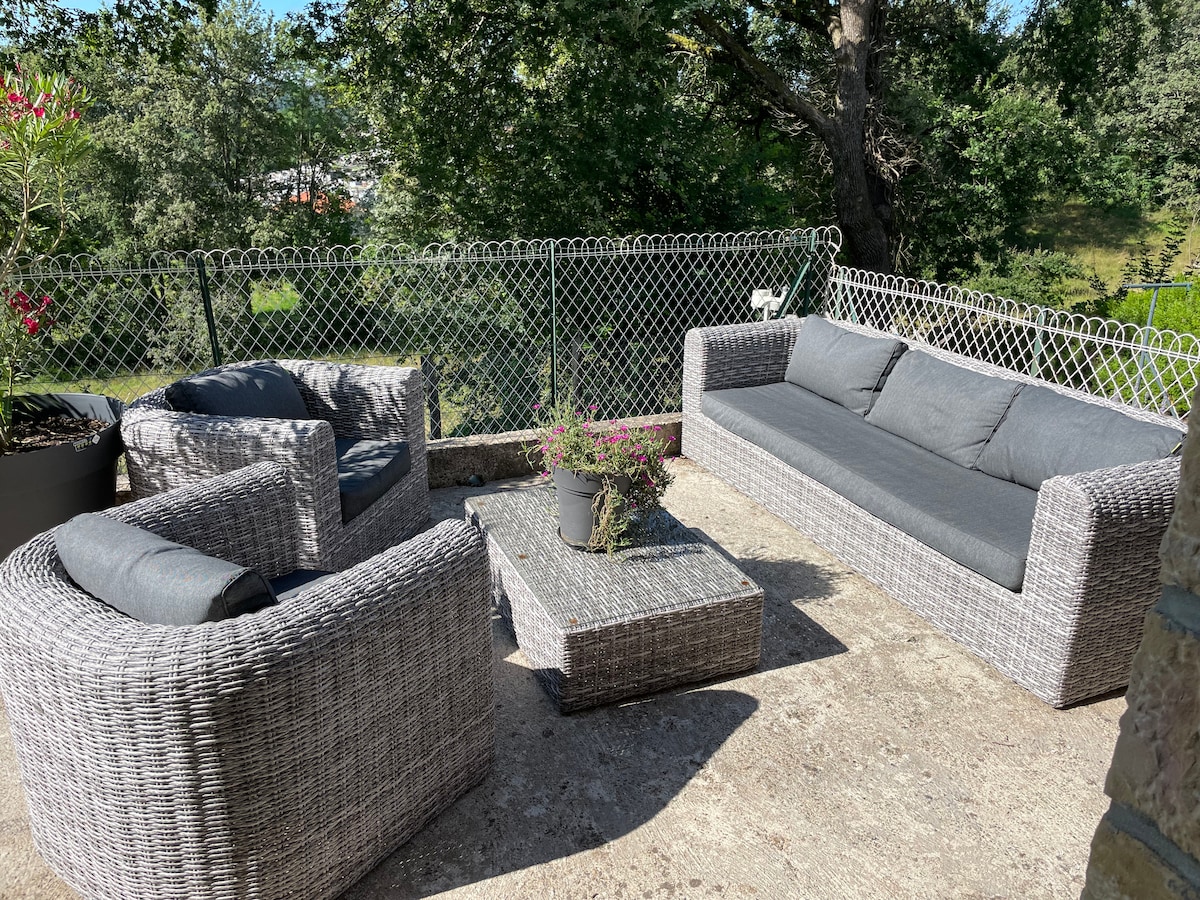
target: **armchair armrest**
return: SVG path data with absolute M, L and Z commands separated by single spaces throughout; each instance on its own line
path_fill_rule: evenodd
M 317 419 L 305 420 L 216 416 L 158 410 L 148 415 L 138 415 L 122 422 L 122 432 L 130 465 L 130 475 L 135 497 L 180 486 L 266 460 L 277 461 L 291 472 L 299 483 L 310 471 L 324 475 L 336 498 L 336 458 L 333 427 L 328 423 Z
M 275 577 L 298 568 L 297 515 L 293 484 L 283 466 L 272 462 L 263 462 L 167 493 L 155 495 L 110 510 L 107 514 L 113 518 L 151 531 L 167 539 L 196 548 L 203 553 L 256 569 L 268 577 Z
M 318 560 L 323 535 L 336 534 L 342 525 L 333 427 L 325 421 L 212 416 L 157 410 L 122 422 L 131 488 L 135 497 L 143 497 L 266 460 L 278 463 L 289 473 L 295 487 L 302 558 Z
M 770 383 L 783 380 L 802 320 L 789 318 L 764 322 L 691 329 L 685 339 L 683 383 L 684 407 L 699 410 L 701 392 Z

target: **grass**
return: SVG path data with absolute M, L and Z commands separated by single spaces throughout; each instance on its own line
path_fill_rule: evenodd
M 1050 250 L 1058 250 L 1072 255 L 1085 269 L 1095 272 L 1111 289 L 1122 283 L 1125 264 L 1137 254 L 1142 246 L 1156 259 L 1172 223 L 1177 220 L 1177 215 L 1165 209 L 1146 214 L 1134 207 L 1095 208 L 1079 200 L 1072 200 L 1040 216 L 1032 222 L 1026 233 L 1029 246 Z M 1200 252 L 1200 230 L 1193 224 L 1174 263 L 1175 270 L 1179 271 Z

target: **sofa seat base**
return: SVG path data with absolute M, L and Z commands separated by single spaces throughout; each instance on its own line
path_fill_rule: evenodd
M 1108 609 L 1094 609 L 1091 614 L 1110 625 L 1096 631 L 1082 627 L 1082 613 L 1068 615 L 1063 606 L 1073 607 L 1083 599 L 1046 597 L 1036 606 L 1022 600 L 1022 593 L 1014 592 L 958 563 L 877 517 L 762 448 L 721 427 L 702 414 L 685 409 L 683 453 L 803 533 L 948 636 L 1047 703 L 1059 708 L 1122 688 L 1128 683 L 1129 662 L 1140 638 L 1140 629 L 1122 627 L 1126 621 L 1138 621 L 1154 603 L 1152 594 L 1106 598 Z M 1150 557 L 1142 564 L 1153 583 L 1157 560 Z
M 961 564 L 1014 592 L 1022 589 L 1038 492 L 960 465 L 868 423 L 861 415 L 785 381 L 771 384 L 705 392 L 701 410 L 717 424 L 763 449 L 884 521 Z

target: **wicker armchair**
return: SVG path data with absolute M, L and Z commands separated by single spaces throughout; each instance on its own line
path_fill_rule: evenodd
M 49 531 L 15 551 L 0 568 L 0 678 L 36 844 L 51 867 L 86 898 L 336 897 L 487 773 L 494 748 L 488 562 L 481 538 L 463 522 L 444 522 L 409 541 L 264 610 L 229 620 L 182 627 L 148 625 L 123 616 L 78 589 L 65 575 Z M 277 464 L 264 463 L 109 511 L 108 515 L 275 577 L 295 567 L 300 551 L 292 482 Z
M 166 399 L 166 388 L 150 392 L 126 407 L 121 426 L 133 496 L 144 497 L 264 460 L 282 463 L 295 482 L 299 510 L 301 563 L 308 568 L 342 570 L 412 535 L 427 524 L 430 514 L 421 372 L 412 368 L 347 365 L 307 361 L 279 360 L 294 379 L 312 419 L 275 419 L 202 415 L 174 411 Z M 344 523 L 340 499 L 335 438 L 405 440 L 412 462 L 408 474 L 360 514 Z M 205 375 L 246 365 L 239 363 L 199 373 Z

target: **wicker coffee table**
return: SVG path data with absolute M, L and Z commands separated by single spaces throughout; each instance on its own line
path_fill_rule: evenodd
M 760 654 L 764 592 L 718 552 L 664 511 L 651 542 L 613 555 L 582 552 L 566 545 L 557 535 L 556 498 L 550 487 L 480 495 L 466 502 L 467 518 L 484 532 L 492 565 L 496 603 L 539 679 L 563 713 L 755 667 Z

